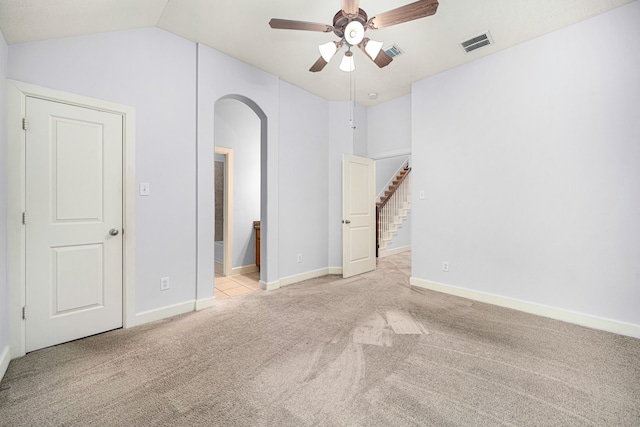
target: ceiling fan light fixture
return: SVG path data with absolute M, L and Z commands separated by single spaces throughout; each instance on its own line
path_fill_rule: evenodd
M 358 45 L 363 40 L 365 31 L 363 26 L 360 22 L 356 21 L 351 21 L 345 28 L 344 32 L 344 36 L 346 41 L 349 45 L 354 46 Z
M 347 51 L 345 54 L 339 67 L 341 71 L 347 72 L 351 72 L 355 70 L 355 66 L 353 57 L 353 53 L 351 51 Z
M 318 49 L 321 55 L 326 62 L 329 62 L 338 50 L 338 46 L 336 42 L 332 41 L 319 45 Z
M 382 42 L 367 39 L 366 43 L 365 41 L 364 49 L 367 54 L 370 58 L 375 60 L 378 55 L 382 49 Z

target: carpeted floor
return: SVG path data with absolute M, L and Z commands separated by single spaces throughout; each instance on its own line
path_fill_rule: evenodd
M 215 308 L 125 330 L 114 331 L 35 352 L 11 362 L 0 391 L 0 426 L 307 426 L 640 426 L 640 340 L 597 331 L 408 286 L 409 261 L 406 254 L 382 259 L 376 272 L 345 280 L 335 276 L 311 280 L 271 292 L 256 292 L 220 301 Z

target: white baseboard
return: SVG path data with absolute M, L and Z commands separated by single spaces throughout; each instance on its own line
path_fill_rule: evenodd
M 380 250 L 379 253 L 379 258 L 383 258 L 389 256 L 399 254 L 411 250 L 411 245 L 406 245 L 408 246 L 404 246 L 388 250 L 384 249 Z
M 282 287 L 303 281 L 332 274 L 336 274 L 341 275 L 343 270 L 342 267 L 328 267 L 304 273 L 298 275 L 294 275 L 282 278 L 280 280 L 272 282 L 266 282 L 260 281 L 260 289 L 269 291 L 278 289 Z
M 260 289 L 262 290 L 269 291 L 276 290 L 280 288 L 280 281 L 266 282 L 265 282 L 261 280 L 259 281 Z
M 10 361 L 10 347 L 7 345 L 2 351 L 0 354 L 0 382 L 1 382 L 8 368 Z
M 599 317 L 563 309 L 501 296 L 492 294 L 429 281 L 412 277 L 410 277 L 410 284 L 414 286 L 461 297 L 481 302 L 504 307 L 536 315 L 550 318 L 591 328 L 610 332 L 631 337 L 640 338 L 640 325 L 632 324 Z
M 259 268 L 255 265 L 246 265 L 248 266 L 236 267 L 232 268 L 231 273 L 231 275 L 247 274 L 259 271 Z
M 196 302 L 192 300 L 186 302 L 173 305 L 136 314 L 133 326 L 136 326 L 148 323 L 186 313 L 193 312 L 196 308 Z
M 199 299 L 195 301 L 195 310 L 198 311 L 213 307 L 214 307 L 216 303 L 216 299 L 215 296 L 214 296 L 207 298 Z
M 330 274 L 329 270 L 331 269 L 327 268 L 320 269 L 296 275 L 286 277 L 279 280 L 280 284 L 280 287 L 286 286 L 303 281 L 323 276 Z

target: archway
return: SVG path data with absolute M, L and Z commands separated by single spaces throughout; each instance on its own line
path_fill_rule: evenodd
M 216 172 L 214 183 L 216 194 L 214 201 L 216 215 L 225 212 L 228 216 L 221 222 L 219 217 L 215 219 L 216 278 L 221 275 L 230 276 L 241 274 L 250 274 L 266 282 L 265 268 L 260 268 L 260 273 L 252 273 L 260 266 L 266 266 L 260 259 L 266 259 L 266 243 L 269 238 L 266 225 L 266 208 L 267 158 L 266 154 L 267 134 L 267 116 L 253 100 L 240 95 L 228 95 L 216 100 L 214 108 L 214 161 L 222 162 L 231 159 L 233 163 L 223 165 L 227 181 L 223 187 L 219 185 L 220 171 Z M 224 200 L 232 200 L 233 209 L 220 209 L 219 204 Z M 231 198 L 220 197 L 220 190 L 228 190 L 231 184 Z M 260 230 L 253 229 L 256 223 Z M 224 259 L 221 269 L 220 258 Z M 230 169 L 233 175 L 228 176 Z M 256 240 L 260 244 L 256 248 Z M 224 238 L 220 239 L 222 233 Z

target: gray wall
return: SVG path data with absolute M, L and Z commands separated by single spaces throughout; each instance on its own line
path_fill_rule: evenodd
M 142 29 L 12 45 L 9 49 L 9 78 L 56 89 L 132 106 L 136 109 L 136 181 L 151 183 L 151 196 L 136 198 L 136 313 L 194 300 L 195 266 L 195 160 L 196 48 L 194 44 L 157 28 Z M 160 292 L 159 279 L 166 276 L 171 278 L 171 290 Z
M 7 68 L 7 64 L 8 48 L 4 37 L 0 31 L 0 357 L 8 349 L 10 341 L 9 326 L 9 298 L 7 278 L 7 200 L 8 196 L 7 189 L 7 161 L 6 102 L 6 84 L 5 79 Z M 0 371 L 0 379 L 4 373 Z
M 412 231 L 413 277 L 632 324 L 640 325 L 640 196 L 640 49 L 631 47 L 640 45 L 640 2 L 634 2 L 604 14 L 414 84 L 412 91 L 413 135 L 412 140 L 414 205 Z M 426 190 L 426 200 L 417 200 L 418 190 Z M 449 273 L 441 271 L 442 261 L 449 261 Z

